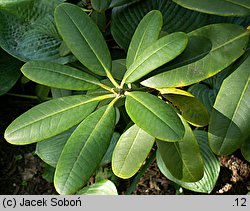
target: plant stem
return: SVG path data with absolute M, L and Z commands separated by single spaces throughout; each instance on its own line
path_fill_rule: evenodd
M 118 83 L 116 81 L 108 70 L 106 70 L 106 74 L 109 79 L 116 88 L 119 88 L 120 87 Z
M 115 93 L 115 91 L 110 87 L 104 84 L 100 83 L 97 84 L 97 85 L 104 89 L 113 93 Z
M 29 99 L 40 100 L 40 98 L 36 96 L 28 95 L 17 94 L 11 93 L 6 93 L 6 95 L 18 97 Z M 49 100 L 52 98 L 48 98 L 45 100 Z
M 125 193 L 125 195 L 129 195 L 135 190 L 136 186 L 138 183 L 140 179 L 143 175 L 149 166 L 155 158 L 156 156 L 156 151 L 153 151 L 150 156 L 147 160 L 145 164 L 140 170 L 137 174 L 135 178 L 133 180 L 130 186 Z

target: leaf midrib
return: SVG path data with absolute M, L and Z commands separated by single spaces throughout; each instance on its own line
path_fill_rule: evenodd
M 227 131 L 224 138 L 227 138 L 228 134 L 229 130 L 230 132 L 229 128 L 231 128 L 231 125 L 235 124 L 234 121 L 233 121 L 238 112 L 240 106 L 242 102 L 242 100 L 245 95 L 247 89 L 250 82 L 250 78 L 248 77 L 247 83 L 245 85 L 242 92 L 241 93 L 240 97 L 236 106 L 230 122 L 229 126 L 227 127 Z M 223 141 L 220 147 L 219 154 L 223 148 L 223 147 L 226 143 L 227 142 Z
M 107 107 L 107 108 L 97 123 L 94 127 L 93 129 L 87 138 L 85 143 L 80 152 L 76 158 L 74 163 L 71 168 L 69 173 L 65 181 L 64 186 L 62 191 L 63 193 L 66 188 L 67 190 L 66 186 L 67 188 L 68 183 L 70 183 L 70 179 L 69 179 L 71 176 L 73 171 L 72 171 L 77 163 L 78 163 L 83 151 L 84 151 L 88 144 L 88 143 L 91 139 L 93 133 L 95 133 L 95 131 L 99 128 L 101 123 L 104 118 L 106 118 L 106 116 L 109 111 L 111 107 Z
M 76 22 L 72 19 L 67 11 L 63 8 L 61 9 L 63 9 L 65 13 L 71 21 L 73 24 L 75 26 L 82 36 L 87 44 L 88 44 L 89 47 L 92 51 L 103 68 L 104 68 L 105 72 L 105 73 L 109 72 L 108 70 L 99 57 L 95 50 L 90 44 L 88 40 L 87 38 L 86 40 L 86 37 L 82 32 L 80 29 L 80 28 Z
M 164 121 L 165 120 L 160 117 L 162 116 L 158 116 L 158 114 L 152 110 L 151 111 L 150 107 L 149 107 L 145 104 L 144 106 L 143 102 L 142 102 L 132 94 L 129 94 L 131 95 L 127 95 L 129 96 L 136 100 L 138 102 L 149 111 L 154 115 L 162 122 L 166 125 L 167 125 L 170 130 L 171 128 L 171 130 L 175 135 L 175 136 L 179 137 L 179 135 L 170 127 L 168 123 Z
M 127 80 L 130 76 L 136 72 L 136 70 L 146 62 L 147 62 L 149 58 L 155 56 L 155 54 L 156 54 L 164 48 L 169 45 L 172 45 L 170 44 L 176 41 L 174 40 L 173 40 L 169 42 L 164 45 L 161 45 L 159 49 L 158 47 L 155 51 L 150 52 L 152 53 L 150 54 L 146 57 L 144 57 L 145 52 L 147 52 L 147 49 L 151 47 L 152 46 L 150 46 L 144 50 L 142 54 L 135 60 L 133 64 L 131 64 L 130 68 L 128 70 L 128 74 L 124 77 L 124 81 L 128 81 Z M 139 62 L 138 63 L 131 71 L 131 67 L 133 67 L 137 62 L 137 60 L 139 60 L 140 61 L 141 57 L 142 58 L 144 58 L 144 59 Z
M 54 70 L 48 68 L 42 67 L 36 67 L 37 70 L 43 70 L 54 73 L 56 74 L 65 76 L 70 77 L 74 79 L 75 79 L 85 82 L 91 83 L 97 85 L 98 85 L 98 83 L 94 81 L 89 80 L 79 77 L 81 76 L 71 75 L 69 74 L 64 72 L 60 72 L 55 69 L 52 69 Z M 82 72 L 78 73 L 81 74 L 81 73 Z

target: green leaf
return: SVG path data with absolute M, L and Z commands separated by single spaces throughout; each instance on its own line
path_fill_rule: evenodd
M 158 140 L 156 141 L 160 156 L 166 167 L 169 171 L 175 178 L 184 182 L 194 182 L 198 181 L 203 177 L 204 171 L 203 161 L 200 152 L 197 140 L 192 131 L 189 125 L 182 118 L 182 121 L 185 127 L 185 134 L 182 140 L 173 143 L 169 142 L 165 142 Z
M 54 7 L 63 1 L 57 0 L 28 0 L 24 1 L 15 1 L 11 3 L 5 1 L 2 6 L 0 3 L 1 12 L 0 10 L 0 46 L 10 54 L 22 61 L 37 60 L 47 60 L 54 61 L 58 63 L 67 63 L 73 60 L 72 55 L 61 57 L 59 50 L 62 41 L 57 31 L 53 17 Z
M 170 61 L 182 53 L 185 48 L 187 44 L 187 37 L 185 33 L 181 32 L 178 32 L 167 35 L 161 38 L 155 42 L 143 51 L 128 69 L 124 76 L 123 80 L 127 83 L 131 83 L 139 79 L 155 69 L 166 63 Z
M 89 90 L 99 88 L 98 83 L 99 85 L 99 80 L 93 76 L 77 69 L 65 65 L 44 61 L 30 61 L 24 65 L 21 69 L 22 73 L 29 79 L 41 84 L 57 88 L 72 90 Z
M 118 195 L 118 193 L 115 185 L 112 181 L 108 180 L 103 180 L 98 182 L 97 182 L 89 186 L 88 186 L 77 192 L 77 195 Z
M 67 130 L 81 121 L 94 111 L 99 101 L 105 98 L 105 96 L 101 97 L 90 97 L 83 95 L 79 95 L 77 96 L 72 96 L 54 99 L 36 106 L 32 108 L 20 116 L 11 123 L 8 127 L 5 132 L 5 138 L 9 143 L 19 145 L 34 143 L 39 141 L 44 140 L 61 133 Z M 106 98 L 110 98 L 114 95 L 108 95 Z
M 62 3 L 55 10 L 55 18 L 57 27 L 61 36 L 68 47 L 78 60 L 90 70 L 98 75 L 105 76 L 107 71 L 108 73 L 111 68 L 111 57 L 106 43 L 102 35 L 97 26 L 93 21 L 82 9 L 75 5 L 66 3 Z
M 137 59 L 143 52 L 143 51 L 157 40 L 159 36 L 162 26 L 163 22 L 162 17 L 160 11 L 154 10 L 145 15 L 144 17 L 138 25 L 130 43 L 129 48 L 127 53 L 126 64 L 127 68 L 129 68 Z
M 207 125 L 209 121 L 209 117 L 208 112 L 205 106 L 195 97 L 191 94 L 182 90 L 171 88 L 167 88 L 169 89 L 159 89 L 159 90 L 163 96 L 181 111 L 181 114 L 184 119 L 191 124 L 197 127 L 203 127 Z
M 196 182 L 184 182 L 175 178 L 169 171 L 165 165 L 158 151 L 157 156 L 157 163 L 161 172 L 169 179 L 172 181 L 185 188 L 196 192 L 207 193 L 211 193 L 211 192 L 214 188 L 218 178 L 220 170 L 220 165 L 219 161 L 215 155 L 213 153 L 210 148 L 208 144 L 207 133 L 204 131 L 195 130 L 194 133 L 198 141 L 199 146 L 200 150 L 204 163 L 204 175 L 202 179 Z
M 229 76 L 223 81 L 221 88 L 217 96 L 212 112 L 209 127 L 208 134 L 210 147 L 216 154 L 221 155 L 230 154 L 240 147 L 245 139 L 249 137 L 250 125 L 250 109 L 249 105 L 250 99 L 250 71 L 249 67 L 250 63 L 250 56 L 248 56 L 244 62 Z M 231 106 L 224 106 L 229 105 Z
M 77 128 L 71 136 L 67 142 L 59 159 L 56 169 L 54 181 L 55 187 L 59 194 L 65 195 L 74 193 L 80 189 L 89 179 L 95 171 L 101 161 L 109 146 L 115 124 L 115 110 L 113 106 L 104 106 L 93 113 L 84 120 Z
M 241 152 L 244 158 L 249 162 L 250 162 L 250 135 L 243 143 L 241 147 Z
M 114 132 L 111 139 L 109 147 L 107 151 L 103 157 L 101 162 L 100 165 L 103 166 L 107 165 L 107 164 L 111 163 L 112 157 L 113 152 L 116 145 L 120 137 L 120 134 L 116 132 Z M 116 119 L 117 117 L 117 113 L 116 114 Z M 116 111 L 117 112 L 117 108 Z
M 188 91 L 191 93 L 203 103 L 203 105 L 205 105 L 209 113 L 210 115 L 214 104 L 217 93 L 217 91 L 211 88 L 204 84 L 194 84 L 188 88 Z
M 120 6 L 124 4 L 133 2 L 134 1 L 138 1 L 136 0 L 111 0 L 110 8 L 111 7 L 115 7 Z
M 203 80 L 212 76 L 223 70 L 231 64 L 245 52 L 244 50 L 247 45 L 249 37 L 249 31 L 243 28 L 238 25 L 230 24 L 214 24 L 203 27 L 192 32 L 188 35 L 195 36 L 203 36 L 211 41 L 212 47 L 210 51 L 201 59 L 197 61 L 171 70 L 157 75 L 145 80 L 141 83 L 142 85 L 155 88 L 178 87 L 186 86 Z
M 166 31 L 168 33 L 178 32 L 180 31 L 185 32 L 189 32 L 200 27 L 204 26 L 208 21 L 208 15 L 186 9 L 178 5 L 171 0 L 159 0 L 155 1 L 149 0 L 139 1 L 129 2 L 128 4 L 121 7 L 117 7 L 112 10 L 112 17 L 111 32 L 116 42 L 123 48 L 128 49 L 129 44 L 138 24 L 146 14 L 152 10 L 158 10 L 162 13 L 163 17 L 163 26 L 162 30 Z
M 119 59 L 117 60 L 113 60 L 112 63 L 112 68 L 111 73 L 113 77 L 119 80 L 122 80 L 127 69 L 126 66 L 126 60 L 124 59 Z
M 104 10 L 108 9 L 111 2 L 111 0 L 91 0 L 92 7 L 95 8 L 93 9 L 99 12 L 106 11 Z
M 169 105 L 155 96 L 151 95 L 151 94 L 138 91 L 131 92 L 126 92 L 126 98 L 125 107 L 128 114 L 134 123 L 141 128 L 146 132 L 158 139 L 166 141 L 174 142 L 180 140 L 183 136 L 185 131 L 182 123 L 179 117 L 173 108 Z
M 147 157 L 156 139 L 144 131 L 136 125 L 134 125 L 131 127 L 122 134 L 114 150 L 112 158 L 112 169 L 115 175 L 123 179 L 127 179 L 135 175 L 140 168 Z
M 10 90 L 15 84 L 20 76 L 21 75 L 19 70 L 22 64 L 22 62 L 16 59 L 9 55 L 4 51 L 0 48 L 0 96 L 4 94 Z
M 197 2 L 197 0 L 173 0 L 173 1 L 186 8 L 197 11 L 212 14 L 223 16 L 249 16 L 250 14 L 250 2 L 247 0 L 204 0 Z
M 36 150 L 35 152 L 43 161 L 51 166 L 56 167 L 58 160 L 65 145 L 67 141 L 75 129 L 75 127 L 72 127 L 72 128 L 60 134 L 50 138 L 46 140 L 41 141 L 36 144 Z

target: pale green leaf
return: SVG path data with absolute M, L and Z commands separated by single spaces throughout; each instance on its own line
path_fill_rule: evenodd
M 77 192 L 77 195 L 118 195 L 118 193 L 115 185 L 112 181 L 108 180 L 102 180 L 84 188 Z
M 29 110 L 20 116 L 11 123 L 6 130 L 4 136 L 7 141 L 12 144 L 21 145 L 28 144 L 44 140 L 61 133 L 69 129 L 73 126 L 77 124 L 85 118 L 92 112 L 94 111 L 99 101 L 105 98 L 105 96 L 101 97 L 90 97 L 83 95 L 79 95 L 77 96 L 71 96 L 67 97 L 59 98 L 45 102 L 34 107 Z M 113 95 L 108 95 L 106 98 L 112 98 Z
M 200 28 L 188 34 L 191 36 L 202 36 L 210 40 L 212 45 L 211 50 L 204 54 L 205 56 L 201 59 L 192 63 L 170 70 L 152 77 L 141 82 L 142 85 L 155 88 L 178 87 L 186 86 L 203 80 L 212 76 L 223 70 L 231 64 L 245 52 L 244 50 L 247 45 L 249 38 L 249 31 L 245 29 L 238 25 L 232 24 L 213 24 Z
M 229 76 L 223 81 L 221 88 L 218 94 L 212 111 L 211 116 L 208 133 L 210 147 L 216 154 L 221 155 L 230 154 L 236 150 L 240 148 L 244 140 L 249 137 L 250 125 L 250 104 L 249 106 L 250 98 L 250 68 L 249 70 L 250 62 L 250 56 L 248 56 L 244 62 Z
M 89 90 L 99 88 L 98 83 L 99 85 L 99 80 L 93 76 L 75 68 L 64 65 L 46 61 L 30 61 L 25 64 L 21 69 L 22 73 L 31 80 L 41 84 L 57 88 L 72 90 Z
M 76 192 L 86 184 L 100 163 L 109 146 L 115 124 L 115 110 L 113 106 L 106 106 L 99 109 L 90 115 L 78 126 L 69 139 L 66 144 L 59 159 L 56 169 L 54 180 L 55 187 L 59 194 L 65 195 L 68 194 L 72 194 Z
M 183 125 L 179 117 L 173 108 L 169 105 L 155 96 L 151 95 L 151 94 L 138 91 L 131 92 L 126 92 L 126 98 L 125 107 L 128 114 L 134 123 L 148 133 L 156 138 L 161 140 L 174 142 L 182 139 L 185 130 Z
M 68 47 L 78 60 L 90 70 L 95 73 L 102 76 L 106 75 L 106 72 L 110 71 L 111 67 L 111 57 L 106 43 L 100 31 L 97 26 L 93 21 L 82 9 L 75 5 L 67 3 L 63 3 L 58 6 L 55 11 L 55 18 L 57 27 L 61 36 Z
M 122 134 L 114 150 L 112 160 L 112 169 L 115 175 L 121 178 L 126 179 L 131 177 L 136 174 L 136 173 L 140 168 L 147 157 L 154 143 L 155 140 L 156 139 L 144 131 L 136 125 L 133 125 L 127 130 Z

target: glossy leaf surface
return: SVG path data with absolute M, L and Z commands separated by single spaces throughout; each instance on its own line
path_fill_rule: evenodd
M 250 14 L 250 2 L 247 0 L 203 0 L 198 2 L 195 0 L 172 0 L 175 2 L 186 8 L 193 10 L 195 10 L 201 12 L 212 14 L 224 16 L 249 16 Z
M 154 143 L 155 139 L 155 138 L 150 135 L 137 126 L 138 125 L 134 125 L 131 127 L 122 134 L 114 150 L 112 160 L 112 170 L 117 177 L 125 179 L 132 177 L 140 168 L 147 157 Z
M 25 64 L 21 69 L 22 73 L 29 79 L 41 84 L 57 88 L 72 90 L 89 90 L 98 88 L 99 80 L 93 76 L 77 69 L 68 66 L 50 62 L 44 61 L 30 61 Z
M 98 102 L 101 98 L 88 97 L 83 95 L 77 96 L 71 96 L 62 98 L 58 98 L 38 105 L 32 108 L 20 116 L 11 123 L 8 127 L 5 132 L 5 139 L 10 143 L 19 145 L 28 144 L 44 140 L 61 133 L 67 130 L 73 126 L 77 124 L 89 115 L 95 109 L 98 104 Z
M 182 90 L 168 88 L 170 89 L 161 89 L 159 90 L 164 97 L 168 100 L 181 111 L 181 114 L 183 118 L 191 124 L 198 127 L 203 127 L 207 125 L 209 121 L 209 117 L 208 112 L 205 106 L 195 97 L 191 94 Z
M 178 87 L 185 86 L 201 81 L 214 75 L 226 68 L 244 53 L 244 49 L 248 42 L 249 36 L 249 32 L 245 29 L 237 25 L 233 24 L 214 24 L 203 27 L 192 32 L 188 35 L 195 36 L 201 36 L 206 38 L 211 41 L 212 47 L 210 51 L 201 59 L 192 63 L 170 70 L 152 77 L 141 82 L 142 85 L 155 88 Z
M 210 148 L 208 144 L 208 142 L 207 133 L 203 131 L 195 130 L 194 133 L 198 141 L 199 146 L 200 150 L 204 163 L 204 175 L 202 179 L 196 182 L 184 182 L 175 178 L 169 171 L 166 167 L 159 153 L 157 153 L 157 163 L 160 169 L 160 170 L 167 178 L 181 186 L 187 189 L 197 192 L 207 193 L 211 193 L 211 192 L 214 188 L 218 178 L 220 170 L 220 165 L 219 161 L 213 153 Z
M 63 150 L 58 162 L 56 169 L 54 181 L 55 187 L 59 194 L 65 195 L 66 194 L 72 194 L 79 190 L 89 179 L 95 171 L 101 161 L 109 146 L 115 123 L 115 110 L 113 106 L 106 106 L 99 109 L 86 118 L 76 129 L 67 142 Z
M 184 182 L 195 182 L 199 180 L 203 177 L 204 169 L 203 162 L 197 141 L 189 125 L 182 119 L 183 123 L 185 127 L 185 134 L 182 140 L 173 143 L 169 142 L 165 142 L 158 140 L 156 141 L 159 153 L 163 161 L 167 168 L 174 177 Z
M 63 3 L 58 6 L 55 11 L 55 18 L 57 27 L 61 36 L 68 47 L 78 60 L 90 70 L 95 73 L 102 76 L 106 75 L 106 71 L 110 71 L 111 67 L 111 57 L 106 43 L 102 35 L 97 26 L 94 22 L 82 9 L 75 5 L 66 3 Z
M 173 108 L 169 105 L 155 96 L 151 95 L 152 94 L 136 91 L 128 92 L 126 98 L 125 107 L 128 114 L 134 123 L 148 133 L 154 137 L 161 140 L 174 142 L 182 139 L 184 132 L 184 127 L 179 117 Z
M 118 193 L 115 185 L 112 181 L 108 180 L 103 180 L 98 182 L 97 182 L 89 186 L 88 186 L 77 192 L 77 195 L 118 195 Z
M 163 22 L 161 13 L 158 11 L 154 10 L 145 15 L 145 16 L 141 21 L 137 27 L 137 28 L 130 43 L 130 45 L 128 51 L 126 60 L 126 64 L 127 68 L 129 68 L 143 52 L 143 51 L 157 40 L 159 36 L 162 26 L 162 22 Z
M 244 62 L 229 76 L 223 81 L 221 88 L 217 96 L 212 112 L 209 127 L 208 133 L 210 147 L 216 154 L 221 155 L 230 154 L 240 147 L 244 140 L 249 137 L 250 132 L 250 104 L 249 106 L 250 98 L 250 71 L 249 67 L 250 63 L 250 57 L 248 56 Z M 229 105 L 231 106 L 224 106 Z
M 166 63 L 170 61 L 182 53 L 185 48 L 187 44 L 187 37 L 185 33 L 180 32 L 176 32 L 169 35 L 167 35 L 154 42 L 154 43 L 144 50 L 142 54 L 141 53 L 138 57 L 128 69 L 124 76 L 123 80 L 127 83 L 131 83 L 139 79 L 155 69 Z

